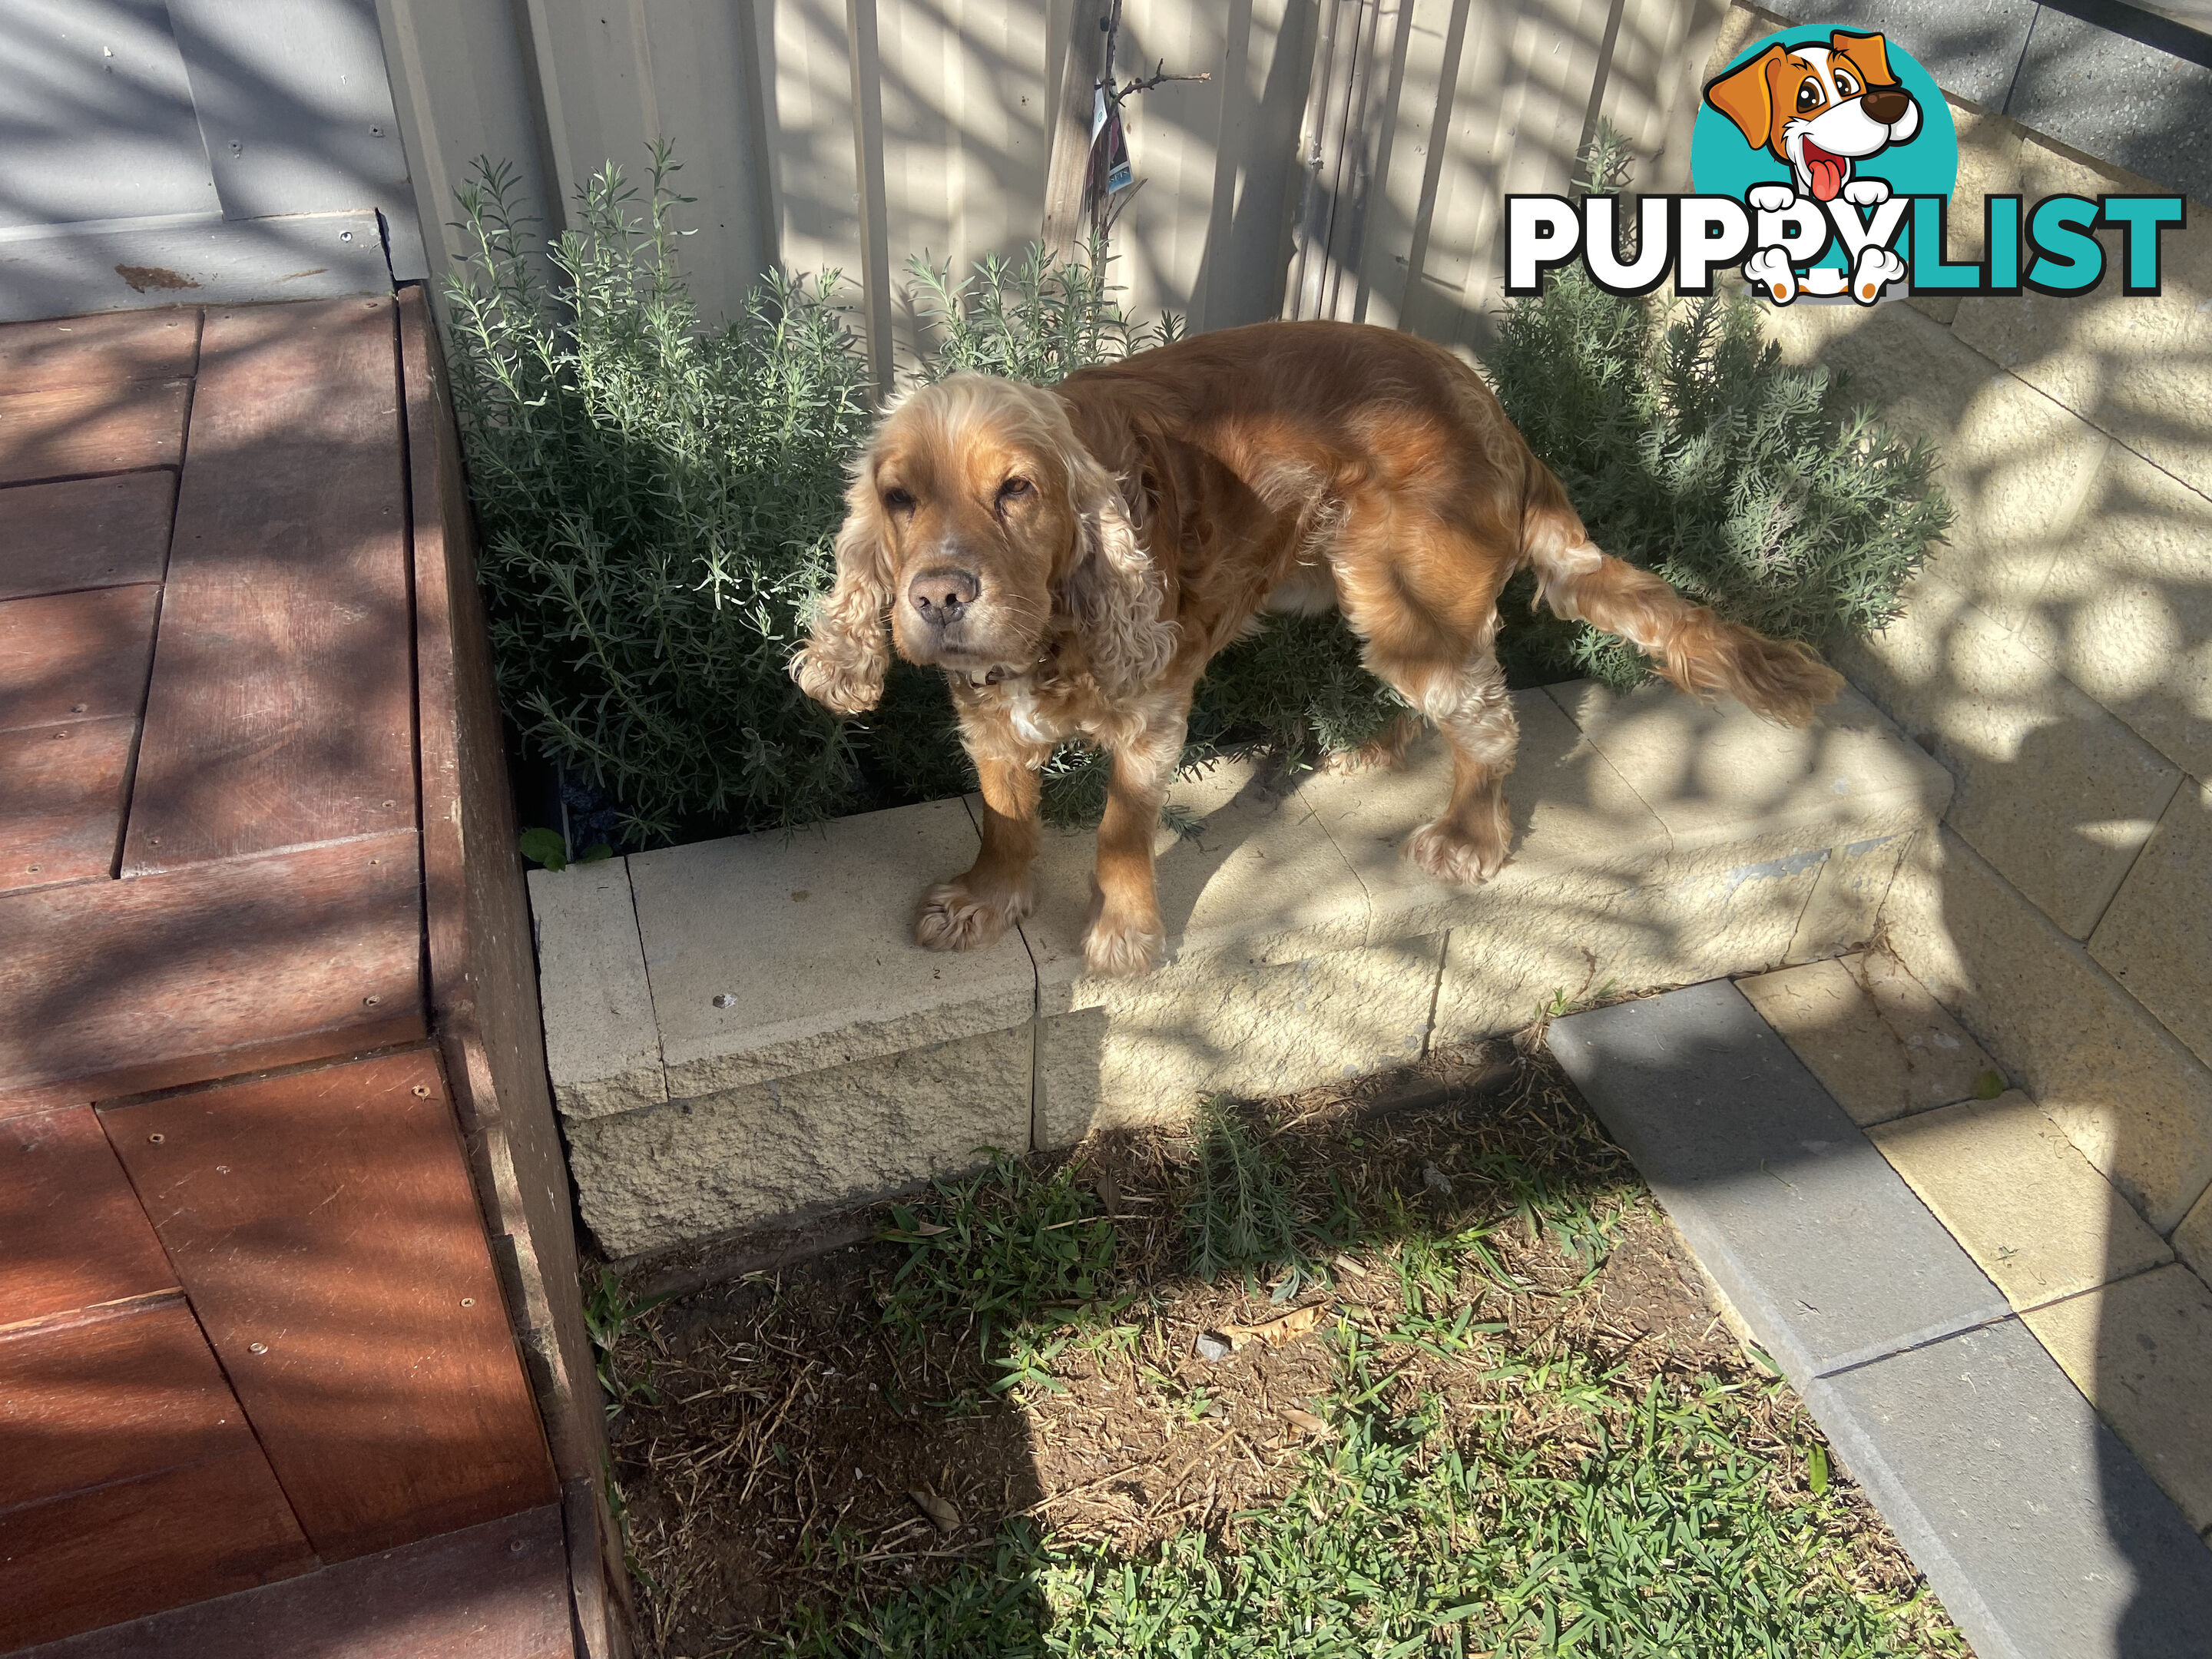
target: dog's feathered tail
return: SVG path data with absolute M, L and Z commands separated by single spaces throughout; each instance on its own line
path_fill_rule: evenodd
M 1553 476 L 1531 456 L 1522 517 L 1522 559 L 1535 573 L 1541 598 L 1554 613 L 1624 637 L 1646 653 L 1664 677 L 1684 691 L 1705 700 L 1726 692 L 1760 715 L 1790 726 L 1802 726 L 1841 690 L 1844 678 L 1803 644 L 1774 641 L 1689 602 L 1661 578 L 1599 551 Z

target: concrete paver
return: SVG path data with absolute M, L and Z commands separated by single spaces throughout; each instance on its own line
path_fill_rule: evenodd
M 1856 1122 L 1864 1127 L 1973 1097 L 1996 1067 L 1979 1045 L 1894 958 L 1872 951 L 1796 967 L 1740 981 L 1739 989 Z
M 2197 1528 L 2212 1527 L 2212 1291 L 2186 1267 L 2175 1263 L 2025 1314 L 2026 1323 Z
M 2212 1651 L 2212 1555 L 2136 1459 L 2019 1321 L 2010 1320 L 1814 1382 L 1806 1400 L 1850 1474 L 1866 1490 L 1982 1659 L 2195 1659 Z
M 2172 1252 L 2029 1097 L 2014 1090 L 1990 1102 L 1970 1101 L 1874 1128 L 1869 1139 L 2018 1310 L 2028 1310 L 2171 1261 Z
M 1692 1247 L 1793 1381 L 1802 1388 L 1814 1377 L 1999 1319 L 2009 1311 L 2004 1299 L 1731 983 L 1717 981 L 1563 1018 L 1551 1026 L 1551 1046 L 1609 1131 L 1630 1154 Z

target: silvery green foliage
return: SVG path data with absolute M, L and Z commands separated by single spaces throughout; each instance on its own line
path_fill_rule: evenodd
M 1599 547 L 1663 577 L 1691 599 L 1772 636 L 1825 645 L 1876 629 L 1898 614 L 1901 588 L 1949 525 L 1952 509 L 1931 479 L 1936 459 L 1930 447 L 1899 439 L 1823 368 L 1789 366 L 1763 335 L 1755 302 L 1729 291 L 1701 300 L 1616 298 L 1573 265 L 1553 275 L 1540 297 L 1509 303 L 1486 363 L 1505 410 L 1563 483 Z M 1626 687 L 1649 676 L 1649 665 L 1631 646 L 1583 624 L 1519 621 L 1526 609 L 1513 605 L 1516 636 L 1505 641 L 1510 664 L 1525 678 L 1566 670 Z M 1617 190 L 1626 179 L 1624 161 L 1604 133 L 1589 159 L 1587 177 Z
M 609 166 L 580 191 L 573 228 L 547 246 L 529 234 L 517 211 L 512 169 L 483 162 L 461 199 L 473 258 L 447 285 L 455 399 L 464 430 L 503 701 L 532 748 L 615 793 L 637 839 L 663 838 L 698 820 L 751 827 L 805 822 L 843 810 L 854 794 L 851 737 L 786 676 L 841 511 L 843 465 L 870 417 L 860 355 L 830 295 L 836 279 L 769 279 L 724 330 L 704 331 L 678 270 L 672 160 L 655 154 L 649 193 L 634 190 Z M 553 272 L 550 294 L 538 279 L 542 258 Z

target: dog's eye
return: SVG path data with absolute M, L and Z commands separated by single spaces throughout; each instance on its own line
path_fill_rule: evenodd
M 1848 98 L 1857 95 L 1862 89 L 1853 77 L 1844 71 L 1837 70 L 1834 77 L 1838 97 Z
M 1019 499 L 1031 493 L 1032 486 L 1029 480 L 1018 475 L 1007 478 L 1001 483 L 997 493 L 997 500 L 1001 503 Z
M 1796 96 L 1796 107 L 1802 112 L 1818 107 L 1825 101 L 1816 80 L 1809 77 L 1802 82 Z
M 886 507 L 894 512 L 903 512 L 912 509 L 915 504 L 915 500 L 910 492 L 902 487 L 894 487 L 884 493 L 884 501 Z

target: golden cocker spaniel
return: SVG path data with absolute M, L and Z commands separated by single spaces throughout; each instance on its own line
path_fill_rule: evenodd
M 1371 670 L 1446 734 L 1455 764 L 1449 805 L 1407 840 L 1406 856 L 1441 880 L 1479 883 L 1506 862 L 1511 830 L 1501 786 L 1514 761 L 1517 727 L 1493 646 L 1500 590 L 1516 570 L 1532 567 L 1548 607 L 1632 640 L 1676 686 L 1700 696 L 1727 692 L 1771 719 L 1802 726 L 1842 681 L 1803 646 L 1772 641 L 1687 602 L 1658 577 L 1604 555 L 1479 376 L 1444 349 L 1382 327 L 1318 321 L 1263 324 L 1211 333 L 1076 374 L 1050 390 L 964 373 L 914 392 L 885 413 L 854 470 L 830 592 L 791 670 L 805 693 L 836 711 L 856 714 L 878 702 L 890 653 L 945 669 L 986 804 L 980 854 L 970 869 L 924 894 L 915 936 L 933 950 L 986 945 L 1030 910 L 1041 767 L 1063 738 L 1085 737 L 1110 755 L 1110 788 L 1097 842 L 1097 891 L 1084 951 L 1095 974 L 1142 973 L 1165 948 L 1152 866 L 1154 827 L 1182 750 L 1193 690 L 1212 657 L 1264 614 L 1342 609 Z

